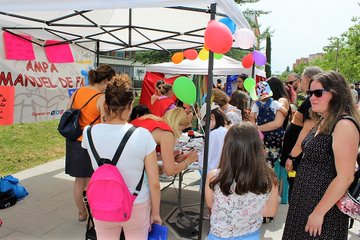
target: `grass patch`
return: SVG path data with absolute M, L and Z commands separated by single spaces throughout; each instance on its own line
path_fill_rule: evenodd
M 59 120 L 53 120 L 44 122 L 26 123 L 16 124 L 8 126 L 0 126 L 0 176 L 4 176 L 9 174 L 13 174 L 20 171 L 31 168 L 56 159 L 63 158 L 65 155 L 65 139 L 58 133 L 57 128 Z M 139 97 L 135 97 L 134 106 L 138 105 Z
M 64 157 L 65 153 L 65 139 L 58 133 L 57 128 L 59 120 L 53 120 L 44 122 L 30 123 L 16 124 L 8 126 L 0 126 L 0 175 L 2 176 L 15 173 L 41 164 L 46 162 Z

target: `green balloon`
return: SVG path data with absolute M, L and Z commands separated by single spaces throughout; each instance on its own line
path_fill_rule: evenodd
M 173 91 L 176 97 L 184 103 L 191 105 L 193 105 L 195 103 L 196 99 L 196 89 L 195 85 L 192 80 L 187 77 L 183 76 L 179 77 L 174 81 L 173 87 Z
M 223 56 L 223 54 L 215 53 L 214 52 L 214 57 L 215 59 L 220 60 Z
M 244 82 L 244 88 L 249 92 L 253 91 L 251 90 L 255 88 L 256 84 L 255 80 L 252 78 L 246 78 Z

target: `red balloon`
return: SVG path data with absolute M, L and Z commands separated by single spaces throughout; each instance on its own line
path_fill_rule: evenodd
M 189 50 L 185 50 L 183 54 L 185 58 L 189 59 L 190 60 L 195 60 L 198 56 L 198 52 L 194 49 L 187 49 Z
M 243 67 L 248 68 L 252 67 L 253 63 L 254 63 L 254 59 L 252 53 L 247 54 L 242 60 L 242 63 Z
M 211 20 L 208 24 L 206 30 L 205 29 L 204 40 L 206 45 L 212 52 L 217 53 L 223 54 L 227 52 L 231 49 L 233 41 L 232 33 L 226 25 L 220 22 L 214 21 L 216 20 Z

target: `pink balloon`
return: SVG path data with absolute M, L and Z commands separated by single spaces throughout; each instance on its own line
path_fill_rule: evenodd
M 258 50 L 254 50 L 253 52 L 253 56 L 254 60 L 257 65 L 261 66 L 265 65 L 267 60 L 265 55 L 259 51 Z
M 247 54 L 242 60 L 242 63 L 243 67 L 248 68 L 252 67 L 253 63 L 254 63 L 254 59 L 252 53 Z
M 198 56 L 198 52 L 194 49 L 187 49 L 189 50 L 185 50 L 183 54 L 185 58 L 189 59 L 190 60 L 195 60 Z
M 231 49 L 233 41 L 232 33 L 226 25 L 220 22 L 214 21 L 216 20 L 211 20 L 208 24 L 206 30 L 205 29 L 204 40 L 206 45 L 209 49 L 210 50 L 215 53 L 219 53 L 223 54 L 227 52 Z
M 245 28 L 241 28 L 236 31 L 234 35 L 235 42 L 235 46 L 239 47 L 243 49 L 248 49 L 254 47 L 255 44 L 256 46 L 256 38 L 252 30 Z

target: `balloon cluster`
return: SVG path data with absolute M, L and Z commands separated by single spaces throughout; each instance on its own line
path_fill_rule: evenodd
M 177 64 L 181 63 L 184 58 L 191 60 L 195 60 L 198 56 L 200 60 L 206 61 L 209 57 L 209 49 L 214 53 L 214 58 L 218 60 L 222 58 L 224 53 L 228 52 L 231 48 L 233 43 L 233 35 L 236 30 L 236 25 L 229 17 L 223 17 L 219 21 L 211 20 L 207 26 L 204 35 L 204 47 L 198 52 L 194 49 L 189 49 L 183 52 L 177 52 L 173 55 L 171 59 L 173 63 Z
M 209 21 L 204 34 L 204 45 L 202 49 L 198 52 L 194 49 L 189 49 L 183 52 L 177 52 L 173 55 L 171 59 L 173 63 L 178 64 L 182 62 L 184 58 L 191 60 L 195 60 L 198 56 L 200 60 L 206 61 L 209 57 L 209 50 L 214 52 L 214 58 L 218 60 L 222 58 L 224 54 L 230 50 L 232 46 L 234 40 L 236 45 L 243 49 L 248 49 L 253 48 L 256 44 L 256 37 L 252 30 L 246 28 L 242 28 L 237 30 L 236 24 L 228 17 L 224 17 L 217 21 L 213 20 Z M 259 51 L 255 50 L 244 57 L 242 61 L 242 65 L 246 68 L 250 68 L 254 63 L 260 66 L 265 65 L 267 60 L 264 54 Z
M 242 63 L 243 67 L 248 68 L 252 67 L 252 66 L 254 63 L 259 66 L 262 66 L 266 64 L 267 60 L 265 55 L 259 51 L 258 50 L 254 50 L 254 51 L 248 54 L 242 59 Z

